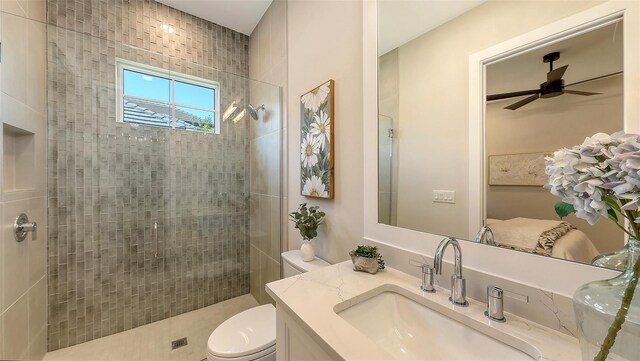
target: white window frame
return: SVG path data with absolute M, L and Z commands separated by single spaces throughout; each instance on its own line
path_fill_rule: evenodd
M 144 126 L 155 127 L 157 126 L 125 122 L 124 119 L 124 71 L 127 70 L 152 76 L 161 77 L 170 80 L 171 101 L 168 103 L 171 107 L 171 116 L 172 120 L 170 129 L 175 129 L 175 113 L 176 107 L 181 107 L 213 112 L 214 116 L 214 124 L 213 131 L 196 130 L 188 129 L 185 131 L 191 131 L 210 134 L 220 134 L 220 87 L 218 82 L 184 74 L 140 63 L 118 58 L 116 62 L 117 102 L 117 122 L 131 125 L 132 126 Z M 176 103 L 175 98 L 175 83 L 176 81 L 192 85 L 209 88 L 214 90 L 214 109 L 201 108 L 184 104 Z M 153 99 L 133 96 L 133 98 L 150 101 L 164 103 L 164 102 Z

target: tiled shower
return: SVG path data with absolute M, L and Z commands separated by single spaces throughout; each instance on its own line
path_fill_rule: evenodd
M 46 306 L 46 348 L 50 351 L 97 339 L 250 293 L 250 243 L 270 230 L 257 216 L 276 210 L 275 217 L 280 217 L 280 171 L 281 144 L 262 148 L 250 146 L 259 129 L 281 127 L 281 88 L 249 79 L 249 37 L 242 34 L 150 0 L 47 0 L 42 19 L 29 19 L 47 31 L 40 46 L 46 61 L 41 70 L 47 76 L 41 84 L 46 91 L 46 142 L 40 142 L 46 162 L 46 212 L 40 212 L 39 242 L 46 244 Z M 219 84 L 220 102 L 216 111 L 220 113 L 219 134 L 118 123 L 116 63 L 119 59 L 152 66 L 167 72 L 195 77 Z M 261 193 L 251 191 L 269 179 L 271 204 L 252 199 Z M 256 121 L 243 109 L 251 102 L 271 107 Z M 0 346 L 0 358 L 28 358 L 21 348 L 8 355 Z M 279 278 L 280 269 L 270 269 L 269 279 Z M 280 241 L 275 241 L 273 253 L 279 255 Z M 11 240 L 4 234 L 3 247 Z M 257 302 L 270 302 L 265 297 Z

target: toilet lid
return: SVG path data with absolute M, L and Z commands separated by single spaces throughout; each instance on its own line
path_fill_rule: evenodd
M 208 349 L 211 354 L 220 357 L 239 357 L 257 353 L 274 346 L 276 337 L 276 315 L 275 306 L 268 304 L 249 309 L 235 315 L 224 322 L 213 331 L 208 341 Z

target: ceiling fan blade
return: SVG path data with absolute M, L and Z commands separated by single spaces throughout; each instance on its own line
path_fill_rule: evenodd
M 515 110 L 538 99 L 539 98 L 539 94 L 535 94 L 522 100 L 512 104 L 504 108 L 504 109 Z
M 616 72 L 600 76 L 580 81 L 570 84 L 564 86 L 567 87 L 584 83 L 592 81 L 606 78 L 614 76 L 623 74 L 623 71 L 618 71 L 620 72 Z
M 532 90 L 518 91 L 516 92 L 504 93 L 489 95 L 487 97 L 487 101 L 491 101 L 498 100 L 515 97 L 534 94 L 537 94 L 541 91 L 538 89 L 534 89 Z
M 603 93 L 585 92 L 583 91 L 567 90 L 566 89 L 562 92 L 570 94 L 586 96 L 596 95 L 600 95 Z
M 569 65 L 565 65 L 565 66 L 555 69 L 547 73 L 547 83 L 551 83 L 555 81 L 561 80 Z

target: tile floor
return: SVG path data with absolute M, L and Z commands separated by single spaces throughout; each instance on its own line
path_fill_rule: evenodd
M 207 307 L 133 329 L 77 345 L 47 353 L 43 361 L 85 361 L 102 360 L 125 361 L 200 361 L 206 358 L 206 348 L 208 337 L 215 328 L 225 320 L 235 314 L 244 310 L 259 305 L 251 295 L 247 294 L 239 297 L 221 302 Z M 171 351 L 171 341 L 183 337 L 188 337 L 188 345 Z

